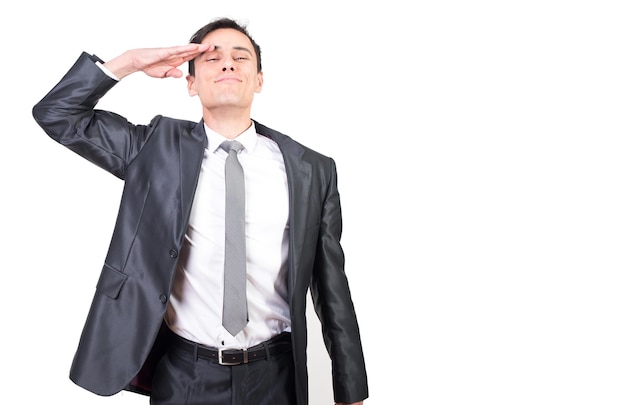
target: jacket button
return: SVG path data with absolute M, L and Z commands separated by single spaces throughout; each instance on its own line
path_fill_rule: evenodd
M 165 304 L 167 301 L 167 296 L 163 294 L 159 296 L 159 299 L 162 304 Z
M 178 255 L 178 251 L 174 249 L 171 249 L 169 252 L 171 258 L 176 258 Z

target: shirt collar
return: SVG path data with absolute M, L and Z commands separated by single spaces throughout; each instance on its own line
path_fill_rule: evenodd
M 241 143 L 248 152 L 252 152 L 256 146 L 257 142 L 257 135 L 255 126 L 252 121 L 251 124 L 247 129 L 232 140 L 236 140 Z M 208 141 L 208 145 L 207 150 L 212 153 L 215 153 L 219 148 L 223 141 L 231 140 L 212 130 L 205 123 L 204 126 Z

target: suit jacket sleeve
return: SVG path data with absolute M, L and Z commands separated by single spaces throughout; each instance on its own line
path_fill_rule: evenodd
M 344 255 L 340 243 L 342 228 L 342 220 L 335 162 L 328 158 L 330 176 L 322 209 L 319 235 L 311 284 L 311 294 L 315 309 L 322 326 L 322 334 L 332 362 L 333 384 L 335 401 L 349 403 L 364 400 L 368 395 L 367 379 L 358 324 L 344 268 Z
M 146 142 L 154 126 L 160 117 L 156 117 L 149 126 L 132 125 L 125 118 L 114 113 L 95 109 L 97 102 L 118 82 L 105 74 L 94 62 L 101 61 L 95 56 L 83 53 L 64 77 L 33 109 L 33 115 L 36 121 L 51 138 L 104 169 L 123 179 L 128 165 Z

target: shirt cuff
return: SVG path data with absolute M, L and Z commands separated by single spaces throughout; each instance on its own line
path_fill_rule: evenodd
M 117 81 L 119 81 L 121 80 L 108 69 L 99 61 L 96 61 L 95 64 L 108 76 Z

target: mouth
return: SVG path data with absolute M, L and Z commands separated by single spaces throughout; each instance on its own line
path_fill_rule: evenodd
M 215 80 L 215 83 L 219 83 L 236 82 L 238 83 L 242 81 L 239 78 L 230 76 L 224 76 L 226 77 L 222 77 Z

